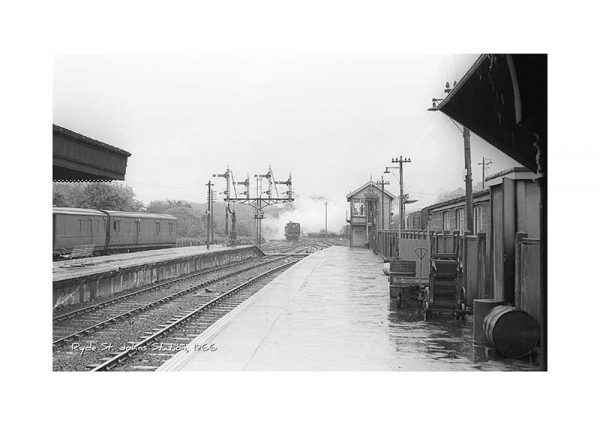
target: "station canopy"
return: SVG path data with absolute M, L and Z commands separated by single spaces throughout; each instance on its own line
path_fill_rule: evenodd
M 131 156 L 129 152 L 53 124 L 53 181 L 101 181 L 124 180 L 127 164 L 127 159 Z
M 494 146 L 534 172 L 544 172 L 546 167 L 547 137 L 547 54 L 485 54 L 480 57 L 437 108 L 454 120 L 465 126 Z

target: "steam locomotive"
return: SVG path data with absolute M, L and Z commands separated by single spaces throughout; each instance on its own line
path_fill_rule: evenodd
M 291 241 L 296 241 L 300 238 L 301 232 L 301 228 L 299 223 L 291 222 L 291 221 L 286 224 L 285 229 L 285 234 L 286 240 Z

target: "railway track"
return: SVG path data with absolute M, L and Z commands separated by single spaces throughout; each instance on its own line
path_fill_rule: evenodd
M 119 303 L 143 294 L 148 293 L 169 287 L 175 284 L 188 281 L 195 278 L 224 270 L 234 269 L 241 265 L 246 264 L 255 259 L 248 259 L 235 263 L 228 264 L 221 266 L 213 267 L 184 276 L 166 280 L 160 283 L 118 296 L 101 302 L 97 302 L 78 309 L 56 314 L 53 317 L 53 322 L 58 322 L 70 319 L 81 315 L 87 313 Z
M 55 322 L 53 328 L 53 334 L 59 337 L 53 340 L 53 346 L 61 345 L 90 334 L 108 325 L 113 324 L 160 305 L 219 281 L 256 268 L 278 261 L 277 259 L 253 261 L 250 265 L 245 262 L 221 267 L 182 278 L 175 279 L 166 283 L 142 290 L 98 304 L 55 317 Z M 208 279 L 197 281 L 198 277 L 209 275 Z M 190 285 L 189 283 L 195 280 L 196 282 Z
M 287 264 L 279 265 L 234 287 L 221 295 L 198 307 L 173 318 L 151 334 L 122 351 L 107 359 L 102 363 L 93 367 L 92 371 L 107 371 L 111 370 L 128 371 L 151 371 L 156 369 L 165 361 L 184 347 L 213 323 L 252 295 L 270 281 L 269 277 L 289 267 L 300 260 L 294 260 Z M 263 285 L 259 285 L 262 281 Z
M 303 253 L 311 253 L 331 246 L 331 244 L 323 242 L 310 240 L 311 239 L 301 239 L 298 241 L 293 242 L 283 241 L 271 241 L 264 244 L 262 248 L 262 251 L 270 255 L 276 254 Z
M 240 279 L 248 280 L 279 267 L 285 268 L 297 261 L 286 256 L 279 256 L 252 262 L 240 268 L 230 269 L 212 276 L 199 276 L 202 280 L 198 282 L 198 275 L 181 280 L 187 280 L 183 289 L 178 285 L 168 287 L 150 294 L 146 291 L 136 296 L 132 294 L 120 302 L 102 307 L 81 312 L 77 315 L 54 323 L 55 336 L 54 345 L 54 370 L 88 370 L 88 364 L 99 361 L 116 346 L 121 347 L 130 341 L 136 341 L 140 336 L 152 334 L 157 326 L 172 320 L 206 302 L 218 297 L 238 284 Z M 171 291 L 162 297 L 164 291 Z

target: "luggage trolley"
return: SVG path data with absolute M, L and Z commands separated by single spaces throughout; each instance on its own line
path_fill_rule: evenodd
M 416 275 L 416 261 L 412 260 L 395 259 L 391 259 L 390 262 L 389 278 L 390 288 L 390 294 L 391 298 L 397 298 L 398 307 L 402 307 L 403 302 L 405 304 L 413 300 L 420 300 L 419 287 L 419 281 Z

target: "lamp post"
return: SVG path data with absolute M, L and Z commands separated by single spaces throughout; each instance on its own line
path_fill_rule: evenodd
M 473 221 L 473 200 L 472 187 L 471 164 L 470 132 L 470 130 L 464 125 L 462 131 L 464 146 L 465 168 L 465 184 L 466 200 L 465 204 L 466 220 L 467 221 L 466 226 L 468 231 L 472 234 L 474 230 Z M 427 109 L 429 111 L 436 111 L 440 110 L 439 104 L 443 102 L 445 99 L 432 98 L 432 107 Z M 447 81 L 444 93 L 450 93 L 452 90 L 449 83 Z M 456 87 L 456 82 L 454 82 L 454 87 Z

